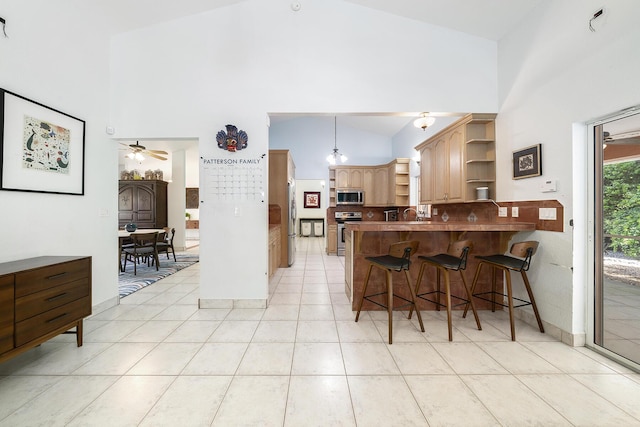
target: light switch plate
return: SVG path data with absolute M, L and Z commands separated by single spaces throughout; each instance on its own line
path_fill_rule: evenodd
M 512 207 L 511 210 L 511 216 L 515 218 L 515 217 L 519 217 L 519 207 Z
M 507 217 L 507 207 L 499 207 L 498 214 L 499 217 Z
M 557 209 L 555 208 L 539 208 L 539 219 L 542 220 L 556 220 L 557 218 Z

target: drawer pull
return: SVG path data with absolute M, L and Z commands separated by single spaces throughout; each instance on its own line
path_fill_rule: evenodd
M 47 323 L 50 323 L 58 320 L 68 315 L 66 314 L 68 313 L 64 313 L 47 321 Z
M 56 279 L 63 276 L 67 274 L 67 272 L 64 272 L 50 276 L 47 277 L 47 280 L 51 280 Z
M 67 295 L 66 291 L 65 293 L 60 294 L 49 298 L 45 301 L 50 302 L 60 299 Z

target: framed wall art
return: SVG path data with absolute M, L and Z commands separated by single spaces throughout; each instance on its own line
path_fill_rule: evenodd
M 304 192 L 304 208 L 320 208 L 320 192 Z
M 533 146 L 529 147 L 513 152 L 513 179 L 520 179 L 538 176 L 542 175 L 541 150 L 541 143 Z
M 77 118 L 1 88 L 0 91 L 0 190 L 77 195 L 84 195 L 85 122 Z

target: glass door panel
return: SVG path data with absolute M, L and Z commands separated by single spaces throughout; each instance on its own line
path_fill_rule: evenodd
M 596 250 L 601 253 L 596 254 L 595 331 L 594 337 L 596 344 L 635 363 L 640 363 L 640 113 L 610 121 L 595 127 L 596 193 Z

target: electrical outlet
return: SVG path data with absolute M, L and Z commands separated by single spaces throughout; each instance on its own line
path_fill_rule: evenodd
M 434 207 L 433 209 L 432 207 L 432 215 L 438 215 L 438 209 Z
M 557 218 L 557 209 L 555 208 L 539 208 L 539 219 L 542 220 L 556 220 Z
M 498 214 L 499 217 L 507 217 L 507 207 L 499 207 Z
M 511 210 L 511 216 L 515 218 L 518 217 L 519 217 L 519 207 L 512 207 Z

